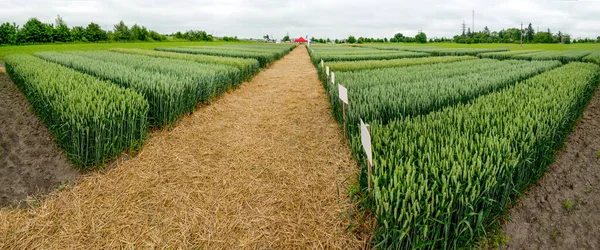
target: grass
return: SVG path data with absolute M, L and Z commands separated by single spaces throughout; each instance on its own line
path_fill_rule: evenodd
M 596 44 L 591 43 L 585 44 L 523 44 L 523 48 L 518 44 L 493 43 L 481 44 L 468 44 L 446 43 L 428 43 L 424 44 L 406 43 L 391 44 L 393 45 L 402 46 L 423 46 L 445 48 L 504 48 L 512 50 L 596 50 L 600 49 L 600 44 L 596 43 Z M 372 45 L 382 45 L 378 43 Z M 391 45 L 389 43 L 385 45 Z
M 168 41 L 166 42 L 125 42 L 103 43 L 74 43 L 52 44 L 28 45 L 6 46 L 0 46 L 0 63 L 3 62 L 6 56 L 12 54 L 33 54 L 37 52 L 50 51 L 59 52 L 67 51 L 106 50 L 113 48 L 124 48 L 153 49 L 157 47 L 167 47 L 190 46 L 204 46 L 230 44 L 248 43 L 250 42 L 198 42 L 176 41 Z

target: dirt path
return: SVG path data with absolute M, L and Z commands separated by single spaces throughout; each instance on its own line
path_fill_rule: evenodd
M 348 222 L 342 214 L 348 205 L 344 180 L 353 175 L 355 166 L 337 125 L 331 116 L 326 96 L 305 48 L 301 46 L 241 87 L 182 120 L 173 131 L 155 133 L 139 155 L 102 174 L 98 173 L 88 177 L 78 185 L 58 193 L 55 198 L 42 203 L 41 207 L 28 211 L 1 211 L 0 216 L 0 247 L 65 249 L 70 248 L 99 249 L 123 247 L 146 248 L 156 247 L 185 248 L 265 248 L 269 249 L 310 248 L 353 248 L 358 246 L 352 234 L 344 232 Z
M 44 194 L 53 190 L 64 183 L 74 181 L 78 174 L 76 170 L 70 166 L 65 154 L 58 148 L 50 131 L 43 125 L 38 117 L 31 110 L 31 106 L 23 94 L 4 72 L 4 67 L 0 64 L 0 207 L 11 205 L 25 207 L 27 201 L 34 202 Z
M 511 220 L 503 228 L 505 236 L 508 241 L 506 248 L 511 249 L 600 249 L 600 102 L 600 91 L 597 91 L 576 127 L 575 131 L 570 134 L 566 145 L 557 155 L 556 162 L 551 165 L 541 181 L 524 194 L 523 198 L 511 212 L 510 216 Z M 565 203 L 572 202 L 572 206 Z

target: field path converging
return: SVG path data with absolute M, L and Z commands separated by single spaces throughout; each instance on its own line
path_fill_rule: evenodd
M 73 187 L 59 192 L 36 208 L 28 210 L 0 210 L 0 248 L 26 248 L 65 249 L 69 248 L 100 249 L 129 247 L 134 248 L 206 248 L 210 249 L 255 248 L 279 249 L 320 248 L 337 248 L 346 249 L 359 247 L 352 233 L 344 232 L 349 222 L 342 212 L 349 207 L 345 180 L 354 178 L 355 165 L 339 127 L 332 117 L 327 98 L 305 48 L 299 47 L 258 75 L 254 79 L 181 120 L 173 130 L 156 132 L 136 157 L 120 163 L 109 170 L 86 177 Z

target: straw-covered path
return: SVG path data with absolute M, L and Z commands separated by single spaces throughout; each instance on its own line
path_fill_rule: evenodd
M 108 170 L 85 177 L 74 187 L 59 191 L 36 208 L 28 210 L 0 210 L 0 248 L 30 249 L 35 248 L 51 249 L 174 248 L 230 249 L 235 248 L 287 249 L 320 248 L 337 248 L 344 249 L 360 247 L 352 234 L 344 231 L 349 223 L 343 212 L 349 205 L 344 180 L 354 178 L 355 167 L 340 130 L 330 114 L 327 98 L 305 48 L 299 47 L 248 82 L 208 105 L 197 109 L 193 114 L 182 119 L 173 130 L 156 132 L 136 157 L 120 163 Z

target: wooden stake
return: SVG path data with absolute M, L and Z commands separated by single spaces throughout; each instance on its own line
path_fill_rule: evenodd
M 369 194 L 373 195 L 372 186 L 372 173 L 373 167 L 370 161 L 367 160 L 368 166 L 368 190 Z M 366 124 L 367 129 L 369 132 L 370 134 L 370 125 L 368 124 Z

